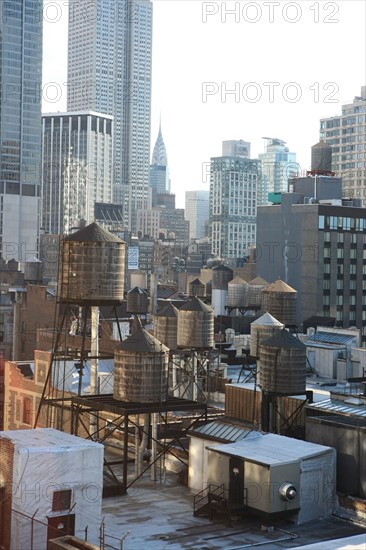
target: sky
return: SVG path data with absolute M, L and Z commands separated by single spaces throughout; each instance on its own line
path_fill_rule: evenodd
M 362 85 L 366 85 L 366 40 L 365 36 L 366 4 L 363 0 L 342 0 L 335 2 L 304 0 L 290 2 L 285 0 L 249 1 L 153 0 L 153 72 L 151 126 L 151 152 L 156 139 L 161 115 L 163 136 L 167 150 L 171 183 L 178 207 L 184 208 L 185 190 L 209 189 L 209 162 L 211 157 L 221 156 L 222 140 L 241 139 L 251 142 L 251 159 L 264 151 L 264 137 L 274 137 L 285 141 L 290 150 L 296 153 L 300 169 L 310 168 L 310 147 L 319 141 L 319 118 L 341 114 L 341 106 L 360 94 Z M 66 111 L 67 51 L 67 0 L 44 0 L 43 112 Z

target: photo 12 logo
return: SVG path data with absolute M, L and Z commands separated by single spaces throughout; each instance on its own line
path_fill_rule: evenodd
M 292 24 L 308 21 L 314 23 L 339 23 L 337 16 L 340 10 L 338 2 L 286 2 L 240 2 L 227 1 L 229 2 L 202 2 L 202 22 L 207 23 L 220 21 L 222 23 L 243 23 L 247 24 L 260 23 L 272 23 L 281 22 Z
M 201 91 L 203 103 L 208 103 L 209 98 L 214 98 L 222 103 L 257 103 L 261 101 L 270 103 L 274 103 L 279 101 L 287 103 L 297 103 L 301 100 L 312 101 L 315 103 L 338 103 L 339 101 L 336 96 L 339 90 L 338 84 L 334 82 L 327 82 L 323 84 L 315 82 L 306 86 L 296 82 L 288 82 L 284 83 L 267 81 L 261 83 L 253 81 L 244 83 L 238 82 L 220 82 L 210 81 L 208 82 L 203 82 Z

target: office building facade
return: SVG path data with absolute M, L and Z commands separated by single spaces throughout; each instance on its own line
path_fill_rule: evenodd
M 185 196 L 185 216 L 190 224 L 190 239 L 201 239 L 207 235 L 209 215 L 209 191 L 203 190 L 199 190 L 197 191 L 186 191 Z
M 320 138 L 332 147 L 332 168 L 336 175 L 342 178 L 343 184 L 343 193 L 345 197 L 352 197 L 361 199 L 366 206 L 366 86 L 362 86 L 361 91 L 361 95 L 355 97 L 352 103 L 347 103 L 342 106 L 342 115 L 320 119 Z
M 260 161 L 244 158 L 223 156 L 211 158 L 210 175 L 210 198 L 209 229 L 212 246 L 212 253 L 234 265 L 238 265 L 246 261 L 248 247 L 256 242 L 256 220 L 257 198 L 257 187 L 260 181 Z
M 113 198 L 113 151 L 112 146 L 113 124 L 113 117 L 103 114 L 83 111 L 74 113 L 54 113 L 42 115 L 42 189 L 41 218 L 42 228 L 45 233 L 58 234 L 68 233 L 79 224 L 80 220 L 86 220 L 87 224 L 91 223 L 95 216 L 95 203 L 111 203 Z
M 39 246 L 39 220 L 41 124 L 42 56 L 42 0 L 12 0 L 0 2 L 0 85 L 1 89 L 0 108 L 0 255 L 7 260 L 15 258 L 22 262 L 37 254 Z
M 68 111 L 89 110 L 112 115 L 114 120 L 113 142 L 114 172 L 114 202 L 124 205 L 125 226 L 132 230 L 136 229 L 136 211 L 149 207 L 150 126 L 151 96 L 152 26 L 152 3 L 148 0 L 109 0 L 85 2 L 78 0 L 72 0 L 69 4 L 68 73 Z
M 257 273 L 267 280 L 280 278 L 298 291 L 297 310 L 297 320 L 298 326 L 312 316 L 333 318 L 337 325 L 346 328 L 355 326 L 361 330 L 362 345 L 366 347 L 366 216 L 365 209 L 355 206 L 338 205 L 336 201 L 329 200 L 328 204 L 304 204 L 300 193 L 283 194 L 281 204 L 258 207 L 257 249 L 256 253 Z

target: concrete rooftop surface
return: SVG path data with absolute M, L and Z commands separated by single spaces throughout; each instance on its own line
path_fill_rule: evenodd
M 193 549 L 198 550 L 236 550 L 258 546 L 269 549 L 302 547 L 308 544 L 358 535 L 365 533 L 365 529 L 336 517 L 326 520 L 298 526 L 282 519 L 275 519 L 271 521 L 265 521 L 253 516 L 232 521 L 232 527 L 227 527 L 223 520 L 211 521 L 205 518 L 193 516 L 193 503 L 194 491 L 176 483 L 176 474 L 167 474 L 165 483 L 154 483 L 146 476 L 134 484 L 125 496 L 103 499 L 102 515 L 105 523 L 106 542 L 117 548 L 119 544 L 106 536 L 111 535 L 119 539 L 127 534 L 123 544 L 123 550 Z M 274 526 L 273 530 L 264 528 Z M 339 548 L 348 546 L 342 544 Z

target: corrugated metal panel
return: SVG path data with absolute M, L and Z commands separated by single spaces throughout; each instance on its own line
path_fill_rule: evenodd
M 198 427 L 191 431 L 192 434 L 196 434 L 205 435 L 210 437 L 228 441 L 233 442 L 239 441 L 248 438 L 255 437 L 259 434 L 253 430 L 251 430 L 238 426 L 233 425 L 218 421 L 213 421 L 208 424 Z
M 330 399 L 319 402 L 307 405 L 307 408 L 321 410 L 332 413 L 335 413 L 347 415 L 366 417 L 366 405 L 360 406 L 354 406 L 338 401 L 333 401 Z
M 353 335 L 339 334 L 335 333 L 318 331 L 314 335 L 309 338 L 309 341 L 321 342 L 330 343 L 340 344 L 351 343 L 355 339 L 359 338 L 357 334 Z

